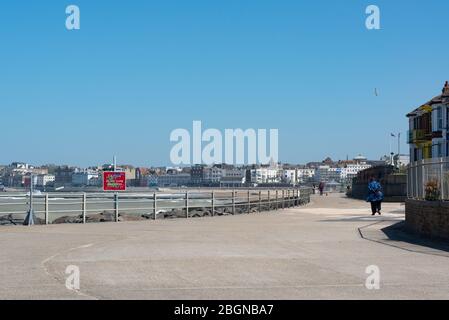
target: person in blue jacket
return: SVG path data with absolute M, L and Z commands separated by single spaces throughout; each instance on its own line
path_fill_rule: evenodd
M 371 204 L 372 215 L 374 216 L 377 212 L 380 216 L 381 214 L 381 206 L 383 199 L 384 201 L 384 196 L 382 191 L 382 187 L 380 183 L 373 177 L 372 176 L 368 185 L 368 193 L 367 202 L 370 202 Z

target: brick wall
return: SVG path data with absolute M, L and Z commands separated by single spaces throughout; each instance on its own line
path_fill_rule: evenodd
M 406 229 L 412 232 L 428 237 L 449 239 L 449 202 L 433 201 L 428 201 L 412 200 L 408 199 L 406 202 Z

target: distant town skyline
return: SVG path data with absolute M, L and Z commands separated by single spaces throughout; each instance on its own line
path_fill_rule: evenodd
M 352 159 L 335 161 L 328 157 L 321 161 L 316 161 L 305 164 L 283 164 L 272 160 L 269 164 L 263 165 L 248 164 L 239 166 L 226 164 L 199 164 L 186 167 L 140 167 L 129 164 L 118 165 L 114 158 L 114 163 L 86 168 L 58 165 L 35 166 L 31 164 L 16 162 L 4 167 L 0 166 L 0 192 L 17 188 L 25 188 L 32 185 L 41 191 L 61 190 L 61 188 L 81 188 L 85 187 L 94 188 L 104 187 L 104 183 L 111 184 L 111 188 L 120 188 L 123 192 L 126 187 L 184 187 L 191 186 L 214 187 L 236 187 L 269 185 L 273 184 L 286 186 L 311 185 L 318 182 L 327 182 L 335 186 L 348 184 L 362 171 L 375 167 L 387 168 L 391 170 L 390 165 L 400 169 L 408 164 L 408 157 L 394 159 L 386 157 L 382 160 L 369 160 L 361 154 Z
M 361 153 L 371 160 L 388 153 L 391 142 L 396 153 L 396 141 L 389 135 L 402 132 L 401 150 L 406 153 L 408 123 L 405 114 L 427 99 L 440 93 L 442 84 L 449 79 L 449 66 L 446 62 L 449 43 L 442 40 L 447 38 L 449 3 L 443 0 L 428 2 L 376 0 L 381 13 L 381 30 L 368 30 L 365 25 L 367 1 L 354 1 L 343 4 L 332 1 L 280 1 L 172 2 L 135 1 L 131 4 L 108 2 L 106 11 L 102 2 L 81 0 L 74 1 L 81 11 L 81 29 L 69 31 L 65 28 L 65 4 L 18 1 L 3 4 L 0 13 L 0 32 L 4 45 L 0 53 L 0 99 L 2 124 L 0 154 L 0 164 L 22 161 L 36 164 L 57 163 L 84 167 L 107 162 L 116 154 L 120 163 L 131 163 L 137 166 L 170 166 L 170 132 L 177 128 L 191 129 L 192 120 L 202 121 L 206 128 L 279 129 L 279 161 L 286 163 L 305 163 L 330 156 L 334 159 L 344 159 Z
M 77 167 L 83 169 L 98 167 L 101 167 L 105 165 L 113 165 L 113 156 L 112 158 L 101 163 L 89 163 L 85 165 L 81 165 L 73 163 L 61 163 L 53 161 L 54 162 L 40 163 L 35 163 L 28 161 L 19 161 L 15 160 L 7 163 L 0 163 L 0 166 L 8 166 L 15 163 L 21 163 L 36 167 L 57 166 L 64 166 Z M 278 161 L 279 164 L 286 165 L 292 165 L 296 166 L 301 165 L 306 165 L 312 163 L 324 163 L 329 159 L 336 163 L 347 161 L 352 161 L 361 157 L 371 161 L 381 161 L 385 160 L 384 157 L 389 157 L 388 154 L 383 155 L 376 158 L 367 158 L 362 152 L 342 159 L 332 157 L 328 155 L 320 159 L 314 159 L 304 162 L 296 162 L 298 163 L 290 162 Z M 119 166 L 128 166 L 137 167 L 156 168 L 160 167 L 173 168 L 186 168 L 197 165 L 207 165 L 203 163 L 199 163 L 188 165 L 175 165 L 170 163 L 168 164 L 156 165 L 147 163 L 142 165 L 129 162 L 122 162 L 118 159 L 116 164 Z M 209 164 L 208 166 L 219 165 L 223 164 L 238 167 L 242 167 L 256 165 L 270 165 L 268 164 L 253 163 L 243 164 L 231 164 L 225 162 L 221 163 Z

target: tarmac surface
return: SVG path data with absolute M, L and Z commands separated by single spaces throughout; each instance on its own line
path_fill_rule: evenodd
M 0 299 L 246 299 L 449 299 L 449 251 L 444 243 L 430 243 L 404 234 L 393 226 L 404 220 L 404 206 L 400 204 L 384 204 L 383 216 L 371 217 L 368 203 L 345 198 L 342 194 L 325 197 L 314 196 L 308 206 L 263 213 L 203 218 L 92 224 L 70 224 L 28 227 L 16 226 L 0 227 Z M 72 265 L 80 268 L 80 290 L 74 291 L 66 288 L 66 268 Z M 365 268 L 374 265 L 380 269 L 380 290 L 368 290 L 365 285 L 368 275 Z

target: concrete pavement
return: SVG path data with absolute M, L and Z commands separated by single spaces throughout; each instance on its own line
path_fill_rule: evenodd
M 75 225 L 56 225 L 29 227 L 0 227 L 0 299 L 449 299 L 449 252 L 444 246 L 431 248 L 412 242 L 413 238 L 392 237 L 395 233 L 386 233 L 381 229 L 404 220 L 404 207 L 399 204 L 385 204 L 383 217 L 371 217 L 368 203 L 349 199 L 340 194 L 327 197 L 313 196 L 311 204 L 305 207 L 282 210 L 276 212 L 206 218 Z M 66 276 L 65 271 L 68 265 L 77 265 L 81 272 L 81 287 L 78 293 L 65 288 Z M 377 265 L 381 273 L 381 289 L 373 291 L 365 289 L 366 266 Z

